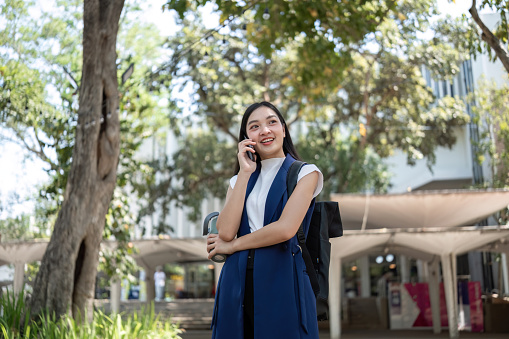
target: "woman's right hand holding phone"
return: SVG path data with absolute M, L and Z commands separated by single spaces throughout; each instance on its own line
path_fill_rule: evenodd
M 237 174 L 237 179 L 234 186 L 229 185 L 224 208 L 220 213 L 217 220 L 216 225 L 218 232 L 218 237 L 225 242 L 230 242 L 234 239 L 238 232 L 244 207 L 245 196 L 248 183 L 251 176 L 257 166 L 256 162 L 248 158 L 247 152 L 253 154 L 253 160 L 258 156 L 254 154 L 252 147 L 257 144 L 250 139 L 245 138 L 238 143 L 238 152 L 237 156 L 240 168 Z M 216 251 L 210 255 L 213 256 L 218 253 L 223 254 L 229 253 Z M 208 248 L 209 252 L 212 249 Z
M 257 164 L 256 163 L 256 159 L 257 155 L 255 153 L 254 148 L 255 142 L 250 139 L 243 139 L 238 145 L 238 158 L 241 172 L 249 173 L 253 173 L 256 169 Z M 251 160 L 248 155 L 248 152 L 252 154 L 254 160 Z

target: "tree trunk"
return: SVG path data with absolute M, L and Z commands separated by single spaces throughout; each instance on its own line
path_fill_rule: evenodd
M 51 239 L 44 256 L 34 284 L 34 291 L 31 303 L 31 313 L 33 317 L 44 311 L 54 312 L 57 316 L 70 312 L 76 318 L 84 314 L 90 319 L 92 315 L 95 282 L 100 244 L 102 240 L 105 218 L 116 182 L 117 168 L 119 153 L 119 118 L 118 114 L 119 100 L 116 61 L 116 40 L 120 16 L 125 0 L 84 0 L 83 65 L 79 100 L 78 123 L 72 163 L 63 204 L 58 216 Z
M 480 28 L 482 32 L 481 38 L 494 50 L 498 58 L 502 63 L 507 72 L 509 73 L 509 52 L 506 47 L 501 42 L 491 31 L 483 22 L 479 16 L 476 7 L 476 0 L 473 0 L 472 5 L 469 11 L 471 13 L 472 17 L 476 23 Z

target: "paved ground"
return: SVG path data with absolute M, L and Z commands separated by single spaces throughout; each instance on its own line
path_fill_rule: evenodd
M 448 332 L 444 330 L 441 334 L 435 335 L 430 330 L 392 330 L 394 331 L 386 330 L 345 330 L 340 339 L 414 339 L 412 338 L 421 339 L 428 339 L 449 338 Z M 492 334 L 486 333 L 478 333 L 460 332 L 460 338 L 476 339 L 509 339 L 509 333 Z M 210 339 L 211 335 L 211 331 L 191 331 L 191 330 L 181 335 L 182 339 Z M 320 332 L 320 339 L 330 339 L 329 332 Z M 280 338 L 283 339 L 292 339 L 290 338 Z
M 213 305 L 213 299 L 196 300 L 190 299 L 184 299 L 171 302 L 157 302 L 154 304 L 155 312 L 161 315 L 163 319 L 179 323 L 181 327 L 187 329 L 185 333 L 181 335 L 182 339 L 211 339 L 211 333 L 208 329 L 210 325 Z M 449 338 L 448 329 L 443 329 L 441 334 L 435 336 L 431 330 L 372 330 L 344 329 L 340 339 L 434 339 Z M 475 339 L 509 339 L 509 333 L 494 334 L 488 333 L 478 333 L 460 332 L 460 338 Z M 131 311 L 138 310 L 146 304 L 136 301 L 121 302 L 121 311 L 129 313 Z M 330 339 L 328 328 L 326 322 L 320 322 L 321 327 L 320 339 Z M 109 311 L 109 302 L 96 300 L 96 307 L 102 308 L 106 311 Z M 279 338 L 282 339 L 294 339 L 292 338 Z M 220 338 L 223 339 L 231 339 L 229 338 Z

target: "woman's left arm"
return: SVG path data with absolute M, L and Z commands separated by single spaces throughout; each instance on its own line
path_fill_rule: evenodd
M 227 254 L 231 254 L 238 251 L 269 246 L 283 242 L 292 238 L 297 232 L 307 212 L 317 185 L 319 175 L 316 171 L 304 176 L 298 183 L 283 210 L 281 217 L 276 221 L 263 227 L 257 231 L 232 240 L 228 242 L 223 241 L 215 234 L 209 235 L 207 239 L 207 249 L 209 251 L 209 259 L 217 253 Z

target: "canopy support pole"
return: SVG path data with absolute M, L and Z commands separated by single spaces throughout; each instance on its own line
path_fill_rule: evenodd
M 509 294 L 509 261 L 508 259 L 509 253 L 502 253 L 501 255 L 502 267 L 502 271 L 501 273 L 503 277 L 503 293 L 505 294 Z
M 360 272 L 361 286 L 361 297 L 370 297 L 371 295 L 370 271 L 369 263 L 369 259 L 368 255 L 364 255 L 358 259 L 359 268 Z
M 342 262 L 340 257 L 334 255 L 334 250 L 332 253 L 330 264 L 329 287 L 329 315 L 330 337 L 332 339 L 341 339 L 341 291 L 343 287 L 341 285 L 341 268 Z
M 438 258 L 434 258 L 431 262 L 427 263 L 429 274 L 429 278 L 428 282 L 430 302 L 431 309 L 432 313 L 433 333 L 437 334 L 441 333 L 441 327 L 440 304 L 440 296 L 439 283 L 440 279 L 439 262 Z
M 456 272 L 453 270 L 455 258 L 453 252 L 448 254 L 444 254 L 441 256 L 443 277 L 444 283 L 444 289 L 447 307 L 448 322 L 449 330 L 449 338 L 459 338 L 458 324 L 458 320 L 456 304 L 456 295 L 454 285 Z
M 427 283 L 429 280 L 429 271 L 428 267 L 429 267 L 428 263 L 422 260 L 418 259 L 416 263 L 417 265 L 418 278 L 418 282 L 423 282 Z
M 15 269 L 13 287 L 14 296 L 17 298 L 19 294 L 23 289 L 24 283 L 24 271 L 25 263 L 23 262 L 15 262 Z
M 147 266 L 144 266 L 144 267 L 146 274 L 146 299 L 147 303 L 151 303 L 155 298 L 155 284 L 154 277 L 155 269 Z
M 119 277 L 117 276 L 116 276 L 111 279 L 110 292 L 110 301 L 111 313 L 116 314 L 120 312 L 121 290 L 121 282 Z
M 410 266 L 409 259 L 404 255 L 400 255 L 401 276 L 401 282 L 402 284 L 409 283 L 410 281 Z

